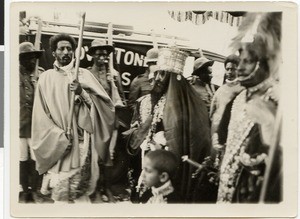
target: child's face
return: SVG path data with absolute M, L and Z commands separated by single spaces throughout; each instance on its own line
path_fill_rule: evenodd
M 163 184 L 161 181 L 161 173 L 159 173 L 159 171 L 153 167 L 152 161 L 147 157 L 146 156 L 144 161 L 143 176 L 143 180 L 146 185 L 146 186 L 150 187 L 154 186 L 155 187 L 159 187 Z

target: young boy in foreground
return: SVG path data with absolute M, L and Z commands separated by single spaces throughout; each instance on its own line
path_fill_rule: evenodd
M 146 154 L 144 162 L 144 166 L 142 175 L 144 183 L 147 187 L 151 188 L 144 193 L 140 199 L 140 203 L 178 203 L 180 199 L 176 193 L 174 188 L 172 184 L 172 180 L 174 177 L 177 169 L 179 165 L 177 159 L 173 153 L 169 151 L 163 150 L 154 150 L 156 151 L 151 151 Z

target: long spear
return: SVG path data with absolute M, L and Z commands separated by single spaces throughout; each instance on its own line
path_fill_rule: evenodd
M 36 33 L 35 42 L 34 47 L 35 45 L 36 50 L 40 50 L 41 37 L 42 23 L 41 19 L 39 18 L 37 22 L 38 24 L 37 32 Z M 35 70 L 34 75 L 34 88 L 36 85 L 36 83 L 39 76 L 38 69 L 39 63 L 39 59 L 37 59 L 36 62 Z
M 86 13 L 84 12 L 81 16 L 80 34 L 79 37 L 77 49 L 76 61 L 75 66 L 75 80 L 78 80 L 79 67 L 80 63 L 81 50 L 83 38 L 84 25 L 85 21 L 85 17 Z M 69 136 L 69 140 L 71 143 L 71 129 L 74 110 L 75 93 L 73 91 L 71 94 L 71 99 L 69 115 L 68 120 L 67 133 L 68 138 Z
M 123 107 L 125 106 L 120 96 L 118 89 L 115 84 L 114 81 L 114 76 L 120 74 L 115 71 L 113 63 L 114 52 L 112 52 L 108 55 L 110 56 L 109 61 L 109 65 L 111 77 L 110 79 L 111 87 L 111 94 L 112 100 L 113 102 L 116 107 Z M 108 33 L 107 31 L 108 37 L 108 45 L 114 46 L 113 45 L 113 27 L 112 23 L 109 23 L 108 26 Z
M 81 50 L 83 37 L 83 32 L 84 28 L 85 18 L 86 13 L 84 12 L 81 16 L 80 32 L 77 49 L 77 56 L 75 66 L 75 80 L 79 79 L 78 78 L 79 67 L 80 61 Z M 71 94 L 70 110 L 68 116 L 67 135 L 69 141 L 69 145 L 71 145 L 71 141 L 72 141 L 71 137 L 71 133 L 72 127 L 71 129 L 73 116 L 74 110 L 75 94 L 73 91 Z M 59 171 L 61 170 L 62 162 L 62 161 L 63 158 L 58 161 L 58 165 Z
M 270 178 L 270 175 L 272 167 L 273 162 L 274 162 L 276 150 L 279 146 L 280 142 L 280 136 L 282 120 L 282 112 L 281 108 L 280 99 L 279 102 L 278 107 L 275 119 L 275 123 L 274 130 L 272 136 L 269 152 L 269 158 L 267 163 L 266 161 L 266 168 L 263 182 L 259 200 L 260 203 L 264 203 L 267 191 Z
M 81 50 L 83 38 L 84 25 L 85 21 L 85 17 L 86 13 L 84 11 L 81 16 L 80 33 L 78 41 L 77 52 L 76 56 L 75 71 L 75 79 L 77 82 L 78 78 L 79 68 L 80 62 Z M 71 99 L 69 115 L 68 122 L 67 131 L 67 135 L 69 140 L 69 144 L 70 146 L 72 141 L 71 136 L 71 129 L 74 111 L 75 93 L 75 91 L 74 90 L 71 94 Z M 68 195 L 69 201 L 71 201 L 70 196 L 70 180 L 69 178 L 68 189 Z M 59 167 L 61 170 L 61 161 L 60 159 Z

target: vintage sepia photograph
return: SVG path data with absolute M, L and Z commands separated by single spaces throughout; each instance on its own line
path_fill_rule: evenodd
M 11 214 L 16 217 L 31 216 L 169 216 L 218 216 L 232 214 L 225 209 L 241 209 L 232 213 L 236 216 L 288 216 L 296 213 L 297 145 L 296 121 L 297 59 L 291 55 L 297 54 L 296 35 L 297 30 L 296 19 L 297 9 L 295 4 L 247 3 L 131 3 L 59 3 L 19 3 L 11 3 L 11 36 L 10 43 L 11 65 L 11 143 L 10 147 L 11 183 Z M 161 203 L 165 209 L 175 209 L 164 213 L 149 210 L 157 208 Z M 288 206 L 292 210 L 278 212 Z M 120 206 L 119 211 L 113 213 L 115 206 Z M 286 73 L 292 82 L 286 83 Z M 289 102 L 284 96 L 289 91 Z M 184 212 L 178 213 L 177 204 Z M 217 207 L 225 211 L 216 212 Z M 287 125 L 292 131 L 284 129 Z

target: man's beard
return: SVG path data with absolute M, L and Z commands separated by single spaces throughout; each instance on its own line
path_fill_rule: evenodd
M 72 60 L 73 59 L 69 56 L 65 56 L 61 58 L 58 58 L 58 62 L 63 66 L 65 66 L 69 64 L 70 64 L 70 63 Z
M 154 81 L 154 83 L 150 93 L 151 95 L 152 111 L 154 107 L 163 95 L 166 93 L 169 86 L 170 81 L 171 77 L 171 74 L 168 72 L 166 72 L 164 79 L 160 80 L 158 80 Z
M 151 91 L 151 96 L 152 108 L 156 105 L 159 100 L 163 95 L 165 93 L 161 92 L 157 93 L 159 92 L 155 92 Z
M 157 104 L 160 99 L 166 92 L 166 88 L 167 88 L 166 84 L 162 85 L 163 84 L 157 85 L 155 83 L 150 93 L 151 97 L 152 109 L 153 111 L 154 106 Z M 159 86 L 163 85 L 162 86 L 162 87 Z

